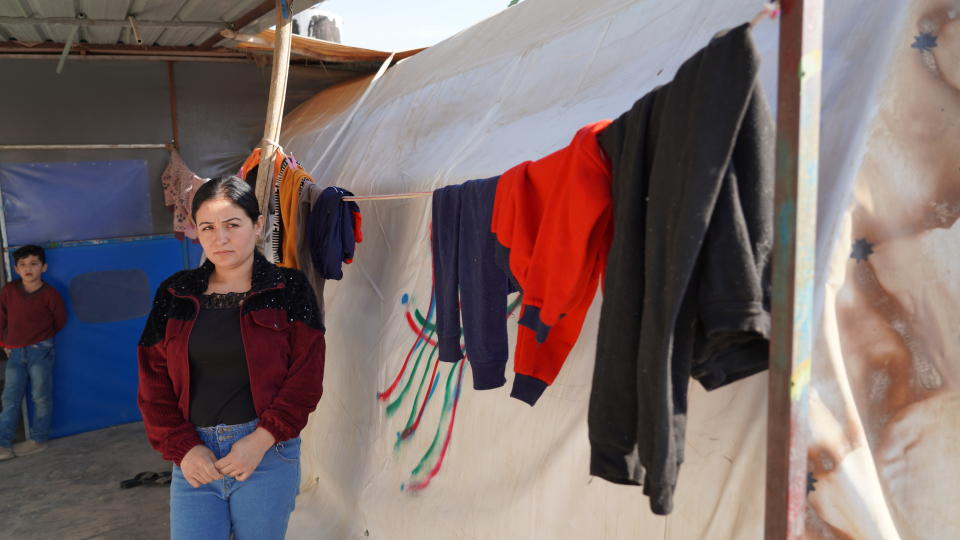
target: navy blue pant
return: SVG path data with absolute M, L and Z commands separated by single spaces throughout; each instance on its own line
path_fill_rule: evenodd
M 507 295 L 515 290 L 496 260 L 496 240 L 490 229 L 498 176 L 440 188 L 433 193 L 432 244 L 437 317 L 436 323 L 440 361 L 454 362 L 462 358 L 460 342 L 462 316 L 465 347 L 473 374 L 474 388 L 479 390 L 496 388 L 505 384 L 504 371 L 509 352 L 506 326 L 507 308 Z

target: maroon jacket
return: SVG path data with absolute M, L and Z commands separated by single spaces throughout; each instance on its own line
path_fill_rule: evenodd
M 322 394 L 325 350 L 325 341 L 315 297 L 305 276 L 297 270 L 276 267 L 256 252 L 254 261 L 251 294 L 241 303 L 241 332 L 248 368 L 252 396 L 259 423 L 279 441 L 296 437 L 306 424 L 309 413 L 314 410 Z M 167 459 L 178 464 L 190 449 L 202 443 L 188 419 L 190 408 L 190 373 L 188 355 L 189 338 L 199 310 L 199 296 L 205 293 L 214 265 L 208 261 L 199 268 L 176 273 L 161 284 L 138 346 L 139 374 L 138 401 L 150 443 Z

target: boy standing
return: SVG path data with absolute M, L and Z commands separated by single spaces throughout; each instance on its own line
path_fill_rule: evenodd
M 0 289 L 0 340 L 8 355 L 0 416 L 0 461 L 34 453 L 45 449 L 52 417 L 52 377 L 54 358 L 53 335 L 65 326 L 66 312 L 62 298 L 53 287 L 43 282 L 41 278 L 47 267 L 43 247 L 28 245 L 14 251 L 15 270 L 21 279 L 12 281 Z M 30 439 L 11 448 L 20 415 L 20 406 L 29 379 L 31 386 L 31 396 L 34 405 L 35 417 L 30 430 Z

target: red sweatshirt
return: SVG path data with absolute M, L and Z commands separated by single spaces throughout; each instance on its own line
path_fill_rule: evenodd
M 0 291 L 0 343 L 9 348 L 25 347 L 51 338 L 64 327 L 67 317 L 64 303 L 59 293 L 51 286 L 45 283 L 36 291 L 28 294 L 23 288 L 21 279 L 7 283 Z
M 594 298 L 612 238 L 611 171 L 609 162 L 595 138 L 611 121 L 605 120 L 580 128 L 569 146 L 534 162 L 525 162 L 502 174 L 498 184 L 491 227 L 500 244 L 509 249 L 509 268 L 522 289 L 524 303 L 514 361 L 515 378 L 512 395 L 532 405 L 555 378 L 578 336 L 587 312 Z

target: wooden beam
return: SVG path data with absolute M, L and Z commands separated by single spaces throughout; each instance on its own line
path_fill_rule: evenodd
M 349 46 L 338 43 L 328 42 L 307 37 L 293 35 L 291 49 L 293 54 L 326 62 L 344 63 L 353 62 L 372 62 L 377 66 L 392 55 L 397 61 L 414 55 L 426 49 L 424 48 L 394 52 L 387 52 Z M 234 48 L 246 51 L 272 52 L 274 48 L 275 31 L 267 29 L 255 35 L 226 30 L 221 31 L 220 35 L 237 42 Z
M 275 9 L 280 10 L 275 0 L 266 0 L 246 13 L 229 25 L 230 29 L 238 32 L 242 30 L 251 23 Z M 217 32 L 198 46 L 200 49 L 211 48 L 224 39 Z
M 230 30 L 222 30 L 219 35 L 243 44 L 256 46 L 256 48 L 246 50 L 260 51 L 264 51 L 275 47 L 272 39 L 270 40 L 254 35 L 238 33 Z M 325 62 L 343 63 L 357 61 L 357 58 L 343 55 L 338 55 L 320 54 L 312 50 L 300 47 L 295 47 L 295 40 L 291 46 L 291 53 L 302 57 Z
M 769 385 L 765 533 L 766 540 L 798 540 L 803 537 L 806 513 L 807 457 L 806 437 L 808 397 L 812 366 L 815 251 L 821 81 L 823 0 L 781 0 L 776 151 L 775 228 L 771 309 L 772 319 Z
M 275 41 L 275 48 L 263 140 L 261 142 L 261 152 L 256 183 L 256 195 L 262 213 L 266 214 L 273 183 L 273 172 L 272 167 L 276 146 L 280 133 L 289 69 L 289 62 L 291 49 L 292 27 L 292 22 L 291 18 L 284 19 L 279 5 L 281 0 L 276 0 L 276 19 L 277 37 Z

